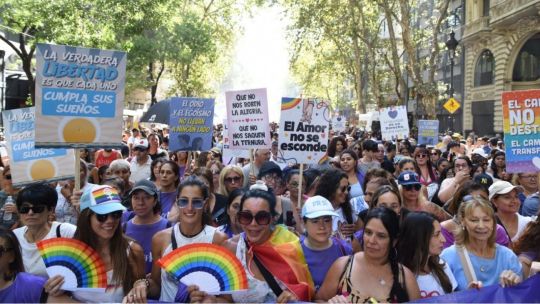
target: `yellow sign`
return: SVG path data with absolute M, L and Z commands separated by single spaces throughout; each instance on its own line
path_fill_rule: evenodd
M 452 114 L 458 110 L 461 106 L 459 102 L 457 100 L 452 97 L 452 98 L 449 99 L 443 106 L 446 110 Z

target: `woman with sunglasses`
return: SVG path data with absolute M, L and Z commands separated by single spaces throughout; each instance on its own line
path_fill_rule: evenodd
M 352 249 L 349 243 L 332 237 L 332 218 L 337 216 L 332 205 L 328 200 L 321 196 L 315 196 L 308 199 L 302 208 L 302 217 L 305 229 L 305 237 L 300 238 L 304 255 L 314 282 L 316 291 L 321 286 L 328 271 L 334 261 L 343 256 L 352 254 Z
M 321 287 L 316 295 L 316 299 L 336 303 L 363 303 L 392 302 L 406 302 L 420 297 L 418 286 L 414 276 L 410 270 L 398 262 L 397 255 L 394 245 L 397 240 L 399 229 L 399 220 L 397 214 L 386 207 L 371 209 L 366 216 L 365 230 L 363 237 L 364 251 L 339 258 L 330 268 Z
M 338 234 L 343 239 L 351 240 L 354 233 L 357 229 L 357 222 L 358 216 L 349 199 L 349 184 L 347 174 L 338 169 L 330 169 L 323 173 L 321 177 L 315 193 L 317 195 L 323 196 L 331 202 L 338 216 L 333 218 L 333 222 L 332 229 L 334 234 Z
M 118 193 L 115 188 L 105 185 L 94 185 L 83 192 L 80 201 L 80 214 L 77 223 L 77 230 L 73 238 L 87 244 L 96 250 L 104 264 L 107 274 L 107 288 L 105 292 L 99 293 L 88 291 L 73 291 L 72 296 L 76 301 L 101 303 L 108 302 L 121 302 L 125 293 L 136 281 L 144 278 L 144 253 L 142 247 L 131 239 L 123 234 L 120 222 L 123 213 L 126 209 L 122 204 Z M 58 275 L 49 279 L 44 287 L 48 293 L 55 296 L 62 294 L 61 287 L 64 282 L 64 277 Z
M 68 223 L 50 222 L 49 219 L 53 214 L 58 200 L 58 195 L 56 190 L 47 184 L 41 183 L 37 183 L 26 187 L 19 192 L 16 203 L 21 219 L 25 226 L 15 229 L 14 232 L 20 244 L 21 248 L 24 266 L 26 272 L 45 277 L 48 277 L 45 265 L 38 250 L 36 243 L 43 240 L 58 237 L 64 237 L 71 238 L 75 233 L 77 227 Z
M 441 227 L 439 223 L 431 214 L 424 212 L 411 212 L 407 214 L 400 227 L 400 235 L 396 244 L 398 260 L 412 271 L 415 275 L 420 290 L 420 294 L 422 298 L 432 297 L 450 293 L 457 287 L 457 283 L 449 267 L 439 256 L 443 249 L 443 245 L 445 239 L 441 232 Z
M 350 149 L 345 149 L 340 155 L 340 168 L 347 174 L 350 187 L 350 191 L 349 195 L 351 199 L 358 197 L 363 195 L 362 186 L 360 182 L 361 177 L 358 171 L 358 157 L 354 151 Z
M 23 259 L 17 238 L 13 232 L 4 228 L 0 228 L 0 303 L 42 303 L 49 302 L 53 303 L 68 300 L 67 298 L 56 298 L 48 295 L 43 288 L 47 278 L 30 274 L 25 272 L 23 264 Z
M 458 212 L 458 220 L 460 224 L 460 229 L 456 229 L 455 244 L 443 250 L 441 256 L 448 264 L 458 284 L 457 291 L 473 287 L 478 288 L 499 283 L 504 287 L 519 284 L 522 280 L 522 274 L 521 265 L 516 255 L 509 248 L 495 244 L 495 231 L 496 223 L 493 209 L 488 201 L 480 197 L 475 197 L 469 201 L 460 205 Z M 465 275 L 465 268 L 470 268 L 470 272 L 475 274 L 470 276 Z M 470 263 L 462 263 L 462 255 L 470 260 Z
M 211 216 L 208 209 L 209 188 L 198 178 L 194 176 L 189 176 L 183 180 L 178 189 L 178 195 L 176 203 L 179 210 L 177 222 L 173 227 L 158 232 L 152 239 L 152 260 L 156 261 L 172 251 L 185 245 L 196 243 L 211 243 L 220 245 L 227 239 L 227 235 L 217 230 L 217 228 L 211 226 Z M 146 281 L 137 281 L 124 300 L 128 302 L 144 302 L 148 298 L 157 299 L 168 302 L 186 302 L 187 290 L 185 285 L 181 283 L 177 283 L 167 275 L 167 272 L 154 263 L 152 269 L 150 278 Z
M 235 189 L 242 188 L 244 181 L 244 177 L 243 172 L 241 167 L 234 165 L 228 165 L 221 171 L 220 178 L 218 193 L 227 197 L 229 196 L 230 192 Z
M 192 302 L 224 301 L 240 303 L 282 303 L 299 301 L 309 301 L 313 294 L 313 284 L 297 236 L 281 225 L 273 226 L 273 220 L 276 215 L 275 210 L 275 196 L 266 191 L 256 189 L 247 191 L 240 202 L 240 210 L 237 215 L 240 224 L 244 232 L 226 242 L 225 246 L 234 253 L 246 270 L 249 289 L 244 292 L 235 293 L 231 296 L 222 296 L 217 299 L 199 290 L 196 286 L 190 288 L 190 298 Z
M 420 183 L 426 187 L 428 191 L 428 198 L 431 198 L 436 191 L 438 187 L 438 181 L 437 176 L 433 168 L 433 165 L 428 154 L 428 149 L 422 146 L 418 146 L 415 151 L 415 172 L 419 175 L 420 179 L 419 178 Z
M 414 172 L 402 172 L 398 178 L 398 182 L 400 186 L 400 191 L 403 203 L 403 207 L 411 211 L 424 211 L 432 214 L 440 221 L 444 221 L 451 218 L 447 212 L 439 206 L 427 200 L 421 191 L 422 185 L 419 180 L 419 176 Z

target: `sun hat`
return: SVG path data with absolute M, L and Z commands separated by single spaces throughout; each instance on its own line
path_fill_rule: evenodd
M 117 190 L 111 186 L 105 185 L 93 185 L 84 191 L 83 195 L 81 197 L 80 210 L 82 211 L 88 208 L 97 214 L 106 214 L 111 213 L 117 211 L 124 211 L 127 209 L 121 204 L 121 200 Z

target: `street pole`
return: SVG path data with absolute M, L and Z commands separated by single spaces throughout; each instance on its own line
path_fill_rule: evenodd
M 454 90 L 454 67 L 455 51 L 459 42 L 455 39 L 455 34 L 453 29 L 449 35 L 449 40 L 445 43 L 448 49 L 449 53 L 450 63 L 451 67 L 450 72 L 451 79 L 450 80 L 450 85 L 449 94 L 450 98 L 453 98 Z M 450 117 L 451 117 L 451 130 L 454 131 L 454 123 L 455 117 L 453 113 L 452 113 Z
M 5 52 L 4 50 L 0 50 L 0 113 L 4 111 L 5 105 L 5 89 L 6 85 L 5 80 Z M 0 114 L 0 124 L 3 128 L 3 120 Z

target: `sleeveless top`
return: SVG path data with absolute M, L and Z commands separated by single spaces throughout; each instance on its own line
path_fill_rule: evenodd
M 189 238 L 180 233 L 179 224 L 173 226 L 171 234 L 173 232 L 177 243 L 177 248 L 186 245 L 196 243 L 212 243 L 217 228 L 207 225 L 204 228 L 200 233 L 193 237 Z M 167 274 L 165 270 L 161 269 L 161 290 L 160 301 L 169 302 L 174 302 L 176 294 L 178 290 L 178 282 Z M 170 252 L 174 250 L 171 242 L 166 248 L 163 252 L 162 256 L 164 256 Z
M 350 255 L 347 263 L 345 271 L 341 275 L 338 287 L 338 294 L 342 295 L 346 297 L 349 303 L 390 303 L 397 302 L 389 297 L 385 299 L 376 299 L 367 295 L 363 294 L 352 286 L 351 278 L 351 274 L 353 266 L 354 260 L 354 255 Z M 399 281 L 402 282 L 404 281 L 403 267 L 400 265 L 399 277 Z
M 232 294 L 233 301 L 236 303 L 275 303 L 277 298 L 273 291 L 265 280 L 260 280 L 254 277 L 249 268 L 246 261 L 246 255 L 247 247 L 242 233 L 239 239 L 236 251 L 236 257 L 241 261 L 242 265 L 246 271 L 248 282 L 248 290 L 241 292 L 237 292 Z M 286 286 L 276 278 L 277 281 L 282 290 L 287 290 Z

